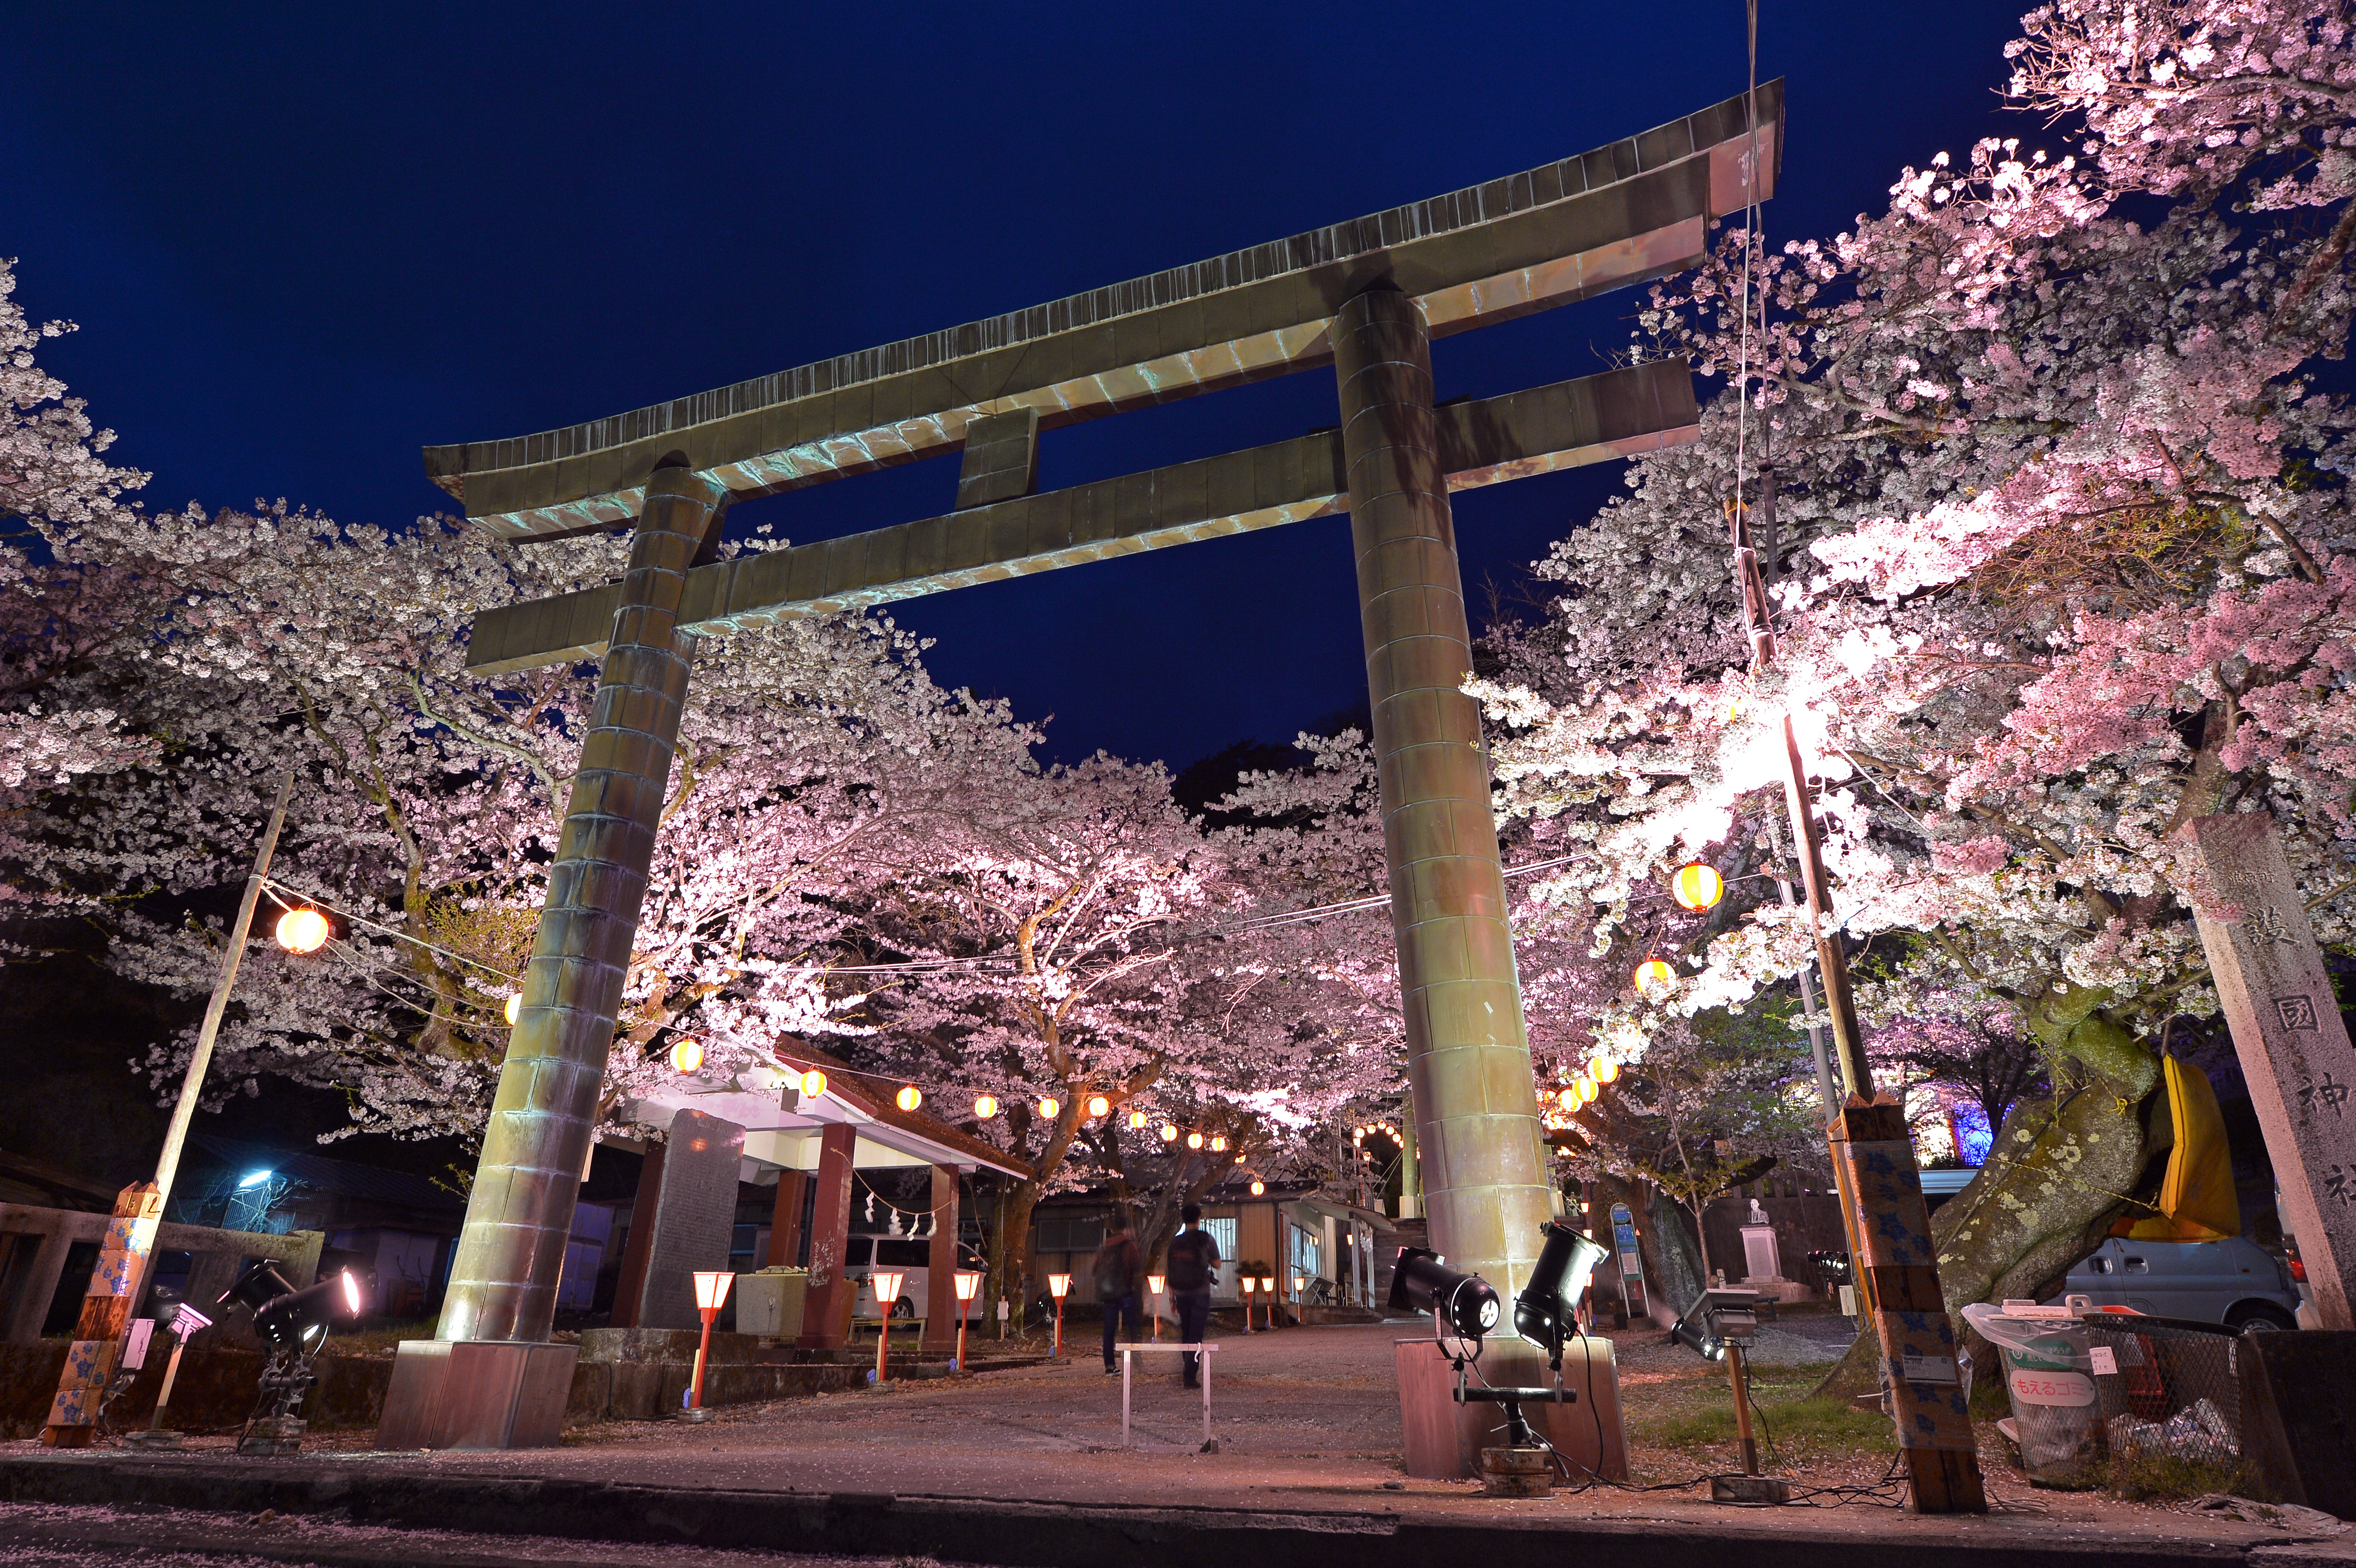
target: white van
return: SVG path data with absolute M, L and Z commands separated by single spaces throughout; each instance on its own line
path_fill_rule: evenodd
M 2141 1242 L 2113 1236 L 2068 1273 L 2063 1294 L 2084 1294 L 2097 1306 L 2120 1306 L 2147 1315 L 2219 1323 L 2238 1329 L 2295 1329 L 2298 1296 L 2286 1264 L 2246 1237 L 2200 1243 Z
M 903 1274 L 899 1294 L 890 1307 L 894 1319 L 911 1319 L 922 1316 L 928 1288 L 931 1245 L 929 1239 L 852 1235 L 846 1240 L 845 1273 L 859 1283 L 860 1291 L 853 1307 L 854 1318 L 872 1321 L 884 1316 L 874 1296 L 871 1275 L 879 1267 Z M 985 1304 L 979 1296 L 968 1307 L 969 1323 L 983 1321 Z M 969 1256 L 961 1260 L 968 1269 L 980 1266 Z

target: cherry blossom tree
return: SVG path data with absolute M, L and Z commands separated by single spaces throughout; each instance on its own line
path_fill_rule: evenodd
M 2338 203 L 2350 52 L 2336 15 L 2259 6 L 2077 5 L 2034 12 L 2017 56 L 2023 102 L 2082 116 L 2087 141 L 2060 158 L 1997 142 L 1901 175 L 1886 216 L 1772 255 L 1738 231 L 1699 273 L 1655 292 L 1642 347 L 1743 384 L 1708 407 L 1699 443 L 1634 464 L 1631 489 L 1540 564 L 1560 598 L 1542 624 L 1498 637 L 1484 682 L 1503 805 L 1589 855 L 1539 891 L 1622 975 L 1654 940 L 1641 895 L 1680 858 L 1708 853 L 1738 880 L 1726 903 L 1673 949 L 1681 977 L 1658 999 L 1621 983 L 1590 1017 L 1598 1046 L 1638 1062 L 1684 1019 L 1757 1007 L 1809 956 L 1804 924 L 1761 890 L 1796 876 L 1781 821 L 1782 716 L 1791 711 L 1815 768 L 1843 939 L 1887 960 L 1859 996 L 1869 1022 L 1917 1012 L 1934 995 L 1997 1009 L 2053 1063 L 2053 1093 L 2016 1104 L 1981 1181 L 1939 1218 L 1950 1302 L 2036 1294 L 2104 1230 L 2147 1174 L 2158 1034 L 2169 1017 L 2214 1009 L 2172 832 L 2220 809 L 2274 813 L 2327 942 L 2347 939 L 2351 769 L 2346 689 L 2356 552 L 2345 506 L 2349 410 L 2312 383 L 2313 363 L 2345 351 L 2349 304 L 2340 233 L 2225 211 Z M 1740 480 L 1769 580 L 1781 658 L 1754 675 L 1723 514 Z

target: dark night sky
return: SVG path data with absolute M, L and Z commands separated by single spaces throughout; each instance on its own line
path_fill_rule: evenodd
M 83 324 L 45 357 L 122 437 L 115 458 L 154 471 L 150 507 L 284 497 L 347 520 L 400 525 L 446 502 L 422 476 L 419 446 L 562 425 L 1025 305 L 1519 170 L 1650 127 L 1742 90 L 1741 5 L 1226 5 L 1164 6 L 43 6 L 16 14 L 0 59 L 0 253 L 16 254 L 27 312 Z M 913 601 L 894 613 L 928 637 L 936 677 L 1012 699 L 1066 757 L 1101 747 L 1183 763 L 1237 738 L 1281 739 L 1365 696 L 1344 518 Z M 2038 134 L 1995 100 L 2021 0 L 1930 7 L 1766 0 L 1760 75 L 1789 77 L 1790 144 L 1770 238 L 1830 234 L 1882 200 L 1900 166 L 1987 133 Z M 1283 438 L 1333 421 L 1331 376 L 1316 372 L 1052 433 L 1042 449 L 1045 488 Z M 1600 368 L 1640 296 L 1626 293 L 1439 345 L 1440 396 L 1495 394 Z M 1467 587 L 1515 573 L 1618 482 L 1601 470 L 1497 487 L 1457 498 Z M 812 539 L 948 510 L 955 455 L 739 508 L 737 521 Z

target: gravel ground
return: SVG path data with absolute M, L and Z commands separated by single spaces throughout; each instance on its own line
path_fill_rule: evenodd
M 882 1389 L 722 1409 L 707 1425 L 616 1423 L 578 1429 L 555 1451 L 369 1455 L 367 1434 L 316 1435 L 306 1456 L 413 1467 L 428 1474 L 567 1477 L 658 1486 L 994 1499 L 1096 1504 L 1210 1507 L 1574 1520 L 1581 1518 L 1750 1527 L 1761 1517 L 1712 1506 L 1696 1479 L 1739 1467 L 1732 1444 L 1675 1447 L 1659 1439 L 1663 1423 L 1730 1403 L 1726 1375 L 1650 1328 L 1614 1335 L 1636 1483 L 1676 1489 L 1590 1488 L 1510 1503 L 1480 1497 L 1476 1485 L 1404 1477 L 1392 1343 L 1428 1333 L 1414 1324 L 1229 1334 L 1213 1361 L 1215 1453 L 1201 1453 L 1201 1398 L 1178 1387 L 1169 1356 L 1139 1358 L 1165 1369 L 1138 1379 L 1134 1448 L 1119 1446 L 1119 1378 L 1100 1376 L 1093 1342 L 1073 1336 L 1080 1360 L 969 1378 L 890 1384 Z M 1926 1519 L 1895 1509 L 1891 1496 L 1850 1499 L 1872 1505 L 1777 1510 L 1776 1531 L 1835 1536 L 1885 1531 L 1896 1541 L 1922 1531 L 2018 1540 L 2022 1531 L 2213 1540 L 2224 1547 L 2265 1538 L 2264 1529 L 2094 1495 L 2032 1491 L 1987 1426 L 1981 1457 L 1995 1513 L 1985 1519 Z M 1797 1317 L 1780 1324 L 1756 1374 L 1760 1403 L 1805 1396 L 1842 1347 L 1845 1328 Z M 1887 1474 L 1891 1448 L 1869 1439 L 1812 1443 L 1786 1438 L 1775 1454 L 1774 1471 L 1809 1488 L 1867 1488 Z M 198 1451 L 227 1446 L 219 1439 L 192 1443 Z

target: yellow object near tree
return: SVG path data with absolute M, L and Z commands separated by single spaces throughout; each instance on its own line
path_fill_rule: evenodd
M 2169 1055 L 2163 1062 L 2174 1140 L 2159 1190 L 2157 1215 L 2122 1223 L 2124 1234 L 2133 1240 L 2190 1242 L 2228 1239 L 2241 1234 L 2242 1221 L 2232 1168 L 2229 1141 L 2211 1083 L 2201 1070 Z

